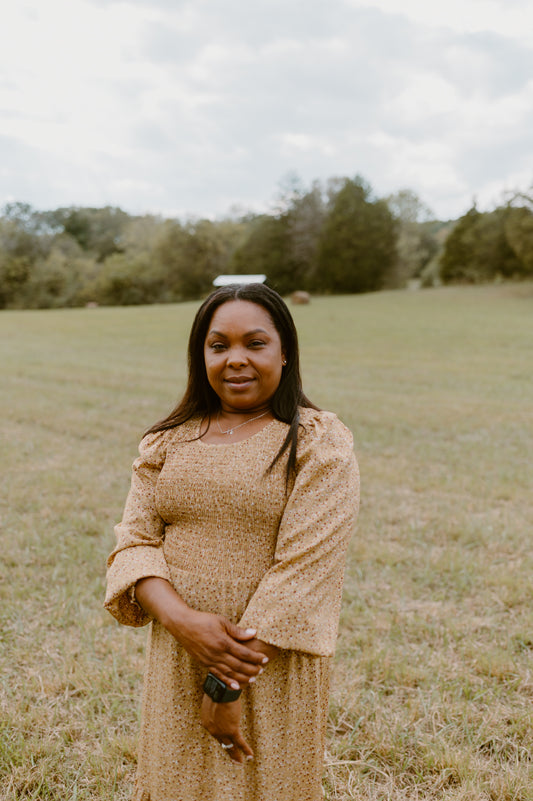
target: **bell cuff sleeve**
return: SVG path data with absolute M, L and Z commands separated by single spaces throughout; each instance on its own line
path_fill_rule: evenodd
M 135 583 L 142 578 L 154 576 L 170 581 L 170 573 L 163 551 L 164 522 L 157 512 L 155 498 L 156 483 L 165 460 L 164 431 L 145 436 L 139 447 L 139 456 L 133 463 L 132 479 L 122 521 L 115 528 L 117 543 L 107 562 L 107 590 L 104 606 L 121 624 L 138 627 L 145 625 L 152 619 L 135 600 Z
M 303 422 L 304 428 L 298 447 L 297 474 L 280 524 L 273 564 L 259 583 L 239 623 L 243 628 L 255 628 L 259 639 L 284 649 L 300 651 L 319 656 L 332 656 L 335 652 L 347 547 L 357 515 L 359 500 L 359 474 L 354 452 L 351 432 L 332 414 L 320 412 L 309 422 Z

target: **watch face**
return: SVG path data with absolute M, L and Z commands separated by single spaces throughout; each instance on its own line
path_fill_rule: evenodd
M 223 696 L 226 688 L 225 684 L 218 679 L 214 676 L 209 673 L 205 682 L 204 689 L 207 695 L 209 695 L 217 703 Z
M 226 684 L 212 674 L 208 674 L 203 686 L 204 691 L 211 699 L 217 703 L 234 701 L 241 695 L 241 689 L 233 690 L 226 686 Z

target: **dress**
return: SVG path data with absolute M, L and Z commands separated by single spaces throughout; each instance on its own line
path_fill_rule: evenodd
M 295 476 L 287 490 L 285 481 L 286 453 L 271 471 L 267 470 L 287 434 L 287 425 L 275 419 L 252 437 L 232 444 L 208 444 L 198 439 L 200 421 L 196 418 L 174 429 L 146 436 L 141 443 L 122 522 L 116 528 L 117 546 L 109 558 L 106 607 L 122 624 L 138 626 L 151 622 L 146 661 L 135 801 L 317 801 L 322 798 L 321 786 L 331 658 L 335 648 L 346 551 L 358 507 L 359 480 L 350 431 L 331 413 L 302 408 Z M 194 609 L 222 614 L 241 626 L 257 629 L 257 637 L 282 649 L 256 681 L 242 692 L 242 730 L 256 757 L 241 767 L 231 761 L 214 738 L 201 727 L 199 713 L 206 670 L 197 664 L 164 628 L 146 614 L 134 600 L 134 582 L 150 575 L 169 580 L 183 599 Z

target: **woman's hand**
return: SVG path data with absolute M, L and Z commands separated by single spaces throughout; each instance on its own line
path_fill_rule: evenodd
M 181 620 L 178 629 L 175 633 L 169 628 L 176 638 L 198 663 L 208 668 L 210 672 L 234 689 L 238 689 L 243 684 L 247 684 L 251 679 L 262 672 L 263 665 L 268 662 L 268 657 L 259 651 L 247 647 L 241 643 L 254 639 L 256 632 L 252 630 L 243 630 L 222 616 L 190 610 Z
M 255 637 L 256 631 L 241 629 L 222 616 L 193 610 L 178 595 L 168 581 L 157 577 L 148 577 L 138 581 L 135 588 L 136 599 L 143 608 L 163 625 L 190 654 L 195 660 L 232 688 L 237 689 L 262 672 L 262 666 L 268 662 L 268 656 L 243 644 Z
M 261 653 L 265 657 L 266 655 L 268 663 L 276 657 L 280 650 L 280 648 L 276 646 L 258 639 L 254 638 L 247 641 L 247 647 L 258 653 Z
M 244 759 L 253 759 L 253 752 L 243 736 L 240 728 L 241 710 L 241 699 L 227 703 L 216 703 L 204 693 L 201 708 L 201 722 L 204 727 L 218 742 L 227 746 L 225 750 L 229 757 L 235 762 L 242 763 Z

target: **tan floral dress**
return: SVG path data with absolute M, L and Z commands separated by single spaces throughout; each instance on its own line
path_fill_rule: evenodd
M 320 798 L 331 657 L 335 647 L 346 550 L 358 507 L 359 481 L 351 434 L 333 413 L 302 409 L 295 476 L 287 490 L 285 482 L 286 454 L 269 473 L 268 468 L 286 435 L 287 425 L 275 419 L 253 436 L 233 444 L 208 444 L 198 439 L 199 419 L 164 432 L 146 436 L 141 443 L 122 522 L 116 527 L 117 545 L 108 562 L 107 609 L 123 624 L 137 626 L 151 623 L 146 663 L 135 801 L 316 801 Z M 254 684 L 242 691 L 242 732 L 256 754 L 253 761 L 237 766 L 200 724 L 199 713 L 205 672 L 161 625 L 144 613 L 134 599 L 134 582 L 149 575 L 167 579 L 191 608 L 225 615 L 240 626 L 257 628 L 257 637 L 282 649 Z

